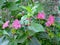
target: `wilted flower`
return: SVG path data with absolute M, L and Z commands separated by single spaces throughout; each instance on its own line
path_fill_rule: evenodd
M 10 21 L 9 20 L 5 22 L 2 27 L 4 29 L 9 26 L 10 25 L 8 25 Z
M 40 12 L 39 14 L 38 12 L 37 18 L 40 19 L 45 19 L 45 13 L 44 12 Z
M 16 28 L 15 29 L 21 28 L 21 25 L 18 19 L 15 19 L 12 24 L 12 28 Z

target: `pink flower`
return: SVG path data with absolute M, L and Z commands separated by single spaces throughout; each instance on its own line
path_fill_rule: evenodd
M 16 28 L 15 29 L 21 28 L 21 25 L 18 19 L 15 19 L 12 24 L 12 28 Z
M 48 27 L 54 24 L 55 19 L 54 16 L 50 15 L 46 23 L 46 27 L 47 25 Z
M 10 21 L 9 20 L 5 22 L 2 27 L 4 29 L 9 26 L 10 25 L 8 25 Z
M 50 27 L 51 25 L 50 21 L 48 21 L 45 23 L 47 27 Z
M 45 13 L 44 12 L 40 12 L 39 14 L 38 12 L 37 18 L 40 19 L 45 19 Z
M 49 20 L 51 24 L 54 24 L 55 19 L 54 16 L 50 15 L 48 19 L 48 22 Z

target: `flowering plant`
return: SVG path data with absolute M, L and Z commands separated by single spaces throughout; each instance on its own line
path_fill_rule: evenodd
M 34 5 L 29 2 L 30 4 L 29 3 L 26 7 L 26 4 L 24 7 L 24 3 L 23 5 L 19 5 L 23 3 L 19 3 L 21 2 L 19 1 L 21 0 L 17 1 L 13 2 L 15 1 L 10 2 L 8 1 L 3 1 L 3 3 L 2 0 L 1 0 L 2 3 L 3 5 L 1 7 L 2 12 L 1 10 L 2 14 L 3 13 L 1 16 L 0 21 L 1 19 L 0 24 L 0 38 L 1 36 L 0 41 L 1 45 L 55 45 L 60 44 L 58 43 L 55 44 L 54 38 L 55 39 L 59 38 L 58 39 L 60 38 L 60 34 L 59 36 L 60 32 L 59 34 L 60 27 L 59 23 L 56 22 L 55 18 L 56 17 L 51 14 L 47 17 L 47 15 L 44 11 L 43 5 L 38 2 L 39 3 L 35 2 L 37 3 L 34 3 Z M 55 41 L 59 42 L 60 40 L 59 41 L 57 40 Z M 13 3 L 13 7 L 12 5 Z M 6 16 L 7 14 L 7 18 Z

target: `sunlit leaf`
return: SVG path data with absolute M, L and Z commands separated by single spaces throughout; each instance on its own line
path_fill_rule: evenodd
M 28 28 L 28 29 L 32 30 L 36 32 L 44 32 L 45 31 L 42 25 L 37 23 L 32 22 L 30 27 L 29 25 Z

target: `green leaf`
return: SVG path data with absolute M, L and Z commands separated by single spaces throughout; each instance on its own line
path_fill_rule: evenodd
M 57 24 L 56 25 L 56 26 L 59 30 L 60 28 L 60 23 L 59 23 Z
M 17 41 L 18 43 L 22 43 L 27 39 L 27 35 L 25 34 L 21 36 Z
M 29 40 L 31 40 L 30 45 L 41 45 L 39 41 L 38 41 L 36 37 L 34 37 Z
M 0 4 L 2 4 L 7 0 L 0 0 Z
M 8 0 L 8 2 L 17 2 L 19 0 Z
M 29 20 L 26 20 L 25 23 L 25 25 L 28 25 L 29 24 Z
M 36 6 L 32 7 L 32 12 L 34 15 L 34 11 L 35 13 L 39 5 L 34 5 Z
M 58 7 L 59 9 L 60 11 L 60 6 Z
M 2 30 L 0 30 L 0 37 L 3 35 Z
M 27 42 L 26 45 L 29 45 L 29 42 Z
M 11 41 L 13 42 L 9 42 L 8 45 L 17 45 L 17 41 Z
M 1 37 L 0 38 L 0 45 L 2 43 L 4 36 L 3 36 Z
M 32 11 L 30 6 L 27 6 L 26 9 L 29 13 L 30 12 Z
M 8 2 L 8 9 L 12 11 L 18 10 L 19 9 L 18 5 L 14 2 L 10 2 L 9 4 Z
M 0 45 L 8 45 L 9 41 L 10 40 L 5 39 L 7 40 L 4 40 L 4 36 L 0 37 Z
M 23 15 L 25 16 L 21 17 L 21 24 L 24 24 L 25 20 L 27 19 L 27 15 Z
M 37 34 L 40 35 L 37 37 L 41 38 L 48 39 L 50 38 L 48 34 L 45 32 Z
M 8 32 L 5 30 L 3 30 L 3 34 L 6 35 L 10 36 L 9 35 Z
M 40 2 L 39 6 L 40 8 L 39 7 L 37 11 L 42 11 L 44 9 L 42 4 Z
M 29 25 L 28 28 L 28 29 L 32 30 L 36 32 L 44 32 L 45 31 L 42 25 L 37 23 L 32 22 L 30 27 Z
M 29 12 L 33 12 L 32 11 L 30 6 L 21 6 L 21 7 Z
M 35 34 L 35 33 L 37 33 L 32 30 L 27 30 L 28 35 L 31 36 Z
M 8 45 L 9 41 L 7 40 L 6 40 L 2 42 L 1 45 Z
M 3 24 L 3 21 L 0 21 L 0 26 L 4 25 Z
M 0 8 L 1 8 L 6 0 L 0 0 Z

